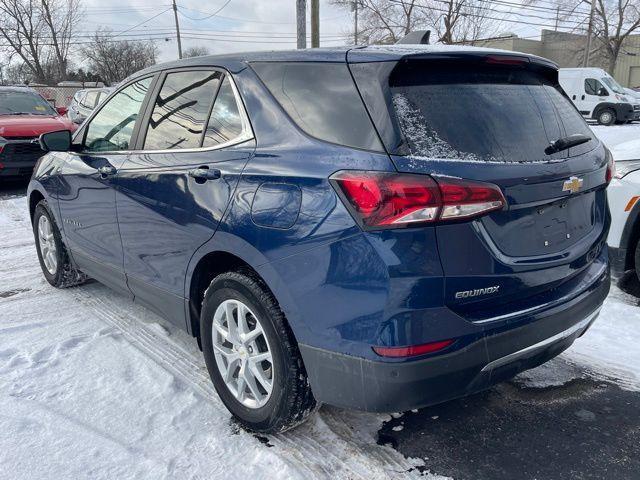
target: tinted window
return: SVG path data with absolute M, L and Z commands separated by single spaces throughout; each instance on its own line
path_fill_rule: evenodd
M 274 96 L 297 125 L 303 130 L 314 137 L 337 144 L 378 151 L 383 150 L 346 65 L 325 63 L 253 63 L 253 67 Z
M 0 115 L 7 115 L 19 113 L 25 113 L 37 115 L 58 115 L 49 103 L 40 96 L 34 92 L 26 91 L 23 92 L 12 90 L 0 92 Z
M 605 95 L 609 93 L 603 93 L 603 91 L 606 92 L 606 90 L 600 81 L 593 79 L 585 79 L 585 92 L 590 95 Z
M 229 78 L 225 78 L 219 90 L 206 130 L 203 145 L 204 147 L 213 146 L 227 142 L 239 136 L 242 132 L 242 123 L 239 110 Z
M 192 148 L 200 147 L 204 127 L 220 81 L 220 73 L 209 71 L 173 72 L 167 75 L 157 99 L 149 124 L 143 149 L 150 150 L 158 150 Z
M 490 162 L 532 162 L 564 157 L 569 153 L 563 152 L 549 156 L 543 152 L 550 143 L 565 135 L 584 132 L 586 128 L 584 121 L 566 97 L 561 94 L 550 78 L 534 71 L 511 67 L 468 65 L 453 62 L 436 64 L 415 61 L 402 64 L 392 74 L 389 81 L 395 115 L 410 155 L 427 158 Z
M 130 148 L 131 137 L 142 105 L 152 80 L 150 77 L 130 85 L 119 92 L 106 103 L 90 122 L 85 139 L 85 149 L 89 151 L 113 151 L 126 150 Z

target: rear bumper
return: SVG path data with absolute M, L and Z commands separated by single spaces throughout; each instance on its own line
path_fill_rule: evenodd
M 492 330 L 488 326 L 484 336 L 457 350 L 423 359 L 408 361 L 374 361 L 333 352 L 301 344 L 300 348 L 315 397 L 318 401 L 341 407 L 377 412 L 398 412 L 431 405 L 473 393 L 510 378 L 520 372 L 537 366 L 560 354 L 588 329 L 597 316 L 610 287 L 610 276 L 608 269 L 589 288 L 577 297 L 556 308 L 510 321 L 508 325 Z

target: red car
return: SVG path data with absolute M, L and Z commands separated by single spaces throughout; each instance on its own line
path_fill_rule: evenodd
M 0 178 L 30 176 L 37 160 L 44 154 L 37 141 L 40 134 L 59 130 L 67 130 L 74 131 L 77 127 L 65 116 L 67 109 L 63 107 L 54 108 L 42 96 L 32 89 L 27 87 L 0 87 Z

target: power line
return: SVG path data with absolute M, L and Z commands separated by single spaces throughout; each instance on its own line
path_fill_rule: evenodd
M 180 14 L 191 20 L 198 21 L 206 20 L 215 16 L 225 8 L 232 0 L 227 0 L 223 5 L 214 12 L 204 17 L 200 18 L 193 18 L 188 16 L 182 12 Z M 200 12 L 198 13 L 202 13 L 204 12 Z

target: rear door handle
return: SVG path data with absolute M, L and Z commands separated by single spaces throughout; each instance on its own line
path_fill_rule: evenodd
M 188 175 L 193 178 L 197 180 L 207 181 L 210 180 L 215 180 L 221 178 L 221 171 L 217 169 L 213 169 L 205 168 L 200 167 L 200 168 L 193 169 L 188 171 Z
M 117 172 L 116 168 L 110 165 L 106 166 L 103 166 L 99 168 L 98 169 L 99 174 L 104 177 L 108 176 L 113 175 Z

